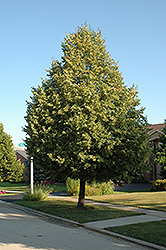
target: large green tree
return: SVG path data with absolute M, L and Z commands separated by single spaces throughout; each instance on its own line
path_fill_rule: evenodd
M 166 177 L 166 119 L 165 122 L 165 127 L 163 129 L 163 133 L 160 137 L 159 139 L 160 145 L 156 150 L 156 156 L 155 161 L 159 164 L 161 165 L 161 173 L 160 171 L 161 177 L 162 175 L 165 179 Z
M 127 181 L 131 180 L 132 176 L 140 175 L 145 169 L 144 161 L 147 157 L 148 149 L 147 144 L 148 136 L 146 131 L 147 121 L 143 114 L 145 109 L 139 107 L 140 103 L 137 90 L 134 86 L 127 88 L 124 83 L 117 62 L 114 61 L 106 50 L 105 42 L 99 29 L 95 32 L 92 28 L 84 24 L 73 33 L 66 35 L 62 44 L 63 55 L 60 61 L 53 60 L 50 68 L 47 72 L 47 78 L 42 80 L 42 85 L 32 89 L 31 101 L 27 103 L 27 114 L 25 118 L 27 123 L 24 129 L 26 133 L 26 141 L 28 154 L 33 156 L 35 163 L 55 175 L 80 179 L 80 194 L 78 203 L 78 207 L 84 206 L 84 201 L 85 181 L 90 180 L 105 181 L 110 179 L 114 181 Z
M 20 160 L 17 161 L 17 158 L 15 154 L 13 145 L 11 137 L 5 131 L 4 133 L 4 128 L 2 123 L 0 123 L 0 181 L 8 181 L 13 182 L 11 181 L 17 182 L 21 181 L 23 177 L 23 173 L 24 165 L 23 163 L 22 165 Z

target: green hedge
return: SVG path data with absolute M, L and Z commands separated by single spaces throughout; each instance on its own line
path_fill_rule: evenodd
M 89 185 L 86 181 L 85 188 L 85 196 L 92 196 L 103 195 L 112 194 L 113 192 L 113 185 L 114 185 L 112 181 L 108 181 L 110 182 L 105 182 L 101 183 L 93 182 L 90 184 Z M 78 196 L 79 194 L 80 182 L 79 180 L 75 180 L 70 178 L 68 178 L 66 182 L 66 190 L 68 194 L 68 195 L 73 196 Z
M 157 180 L 152 184 L 151 191 L 166 191 L 166 179 L 162 180 Z

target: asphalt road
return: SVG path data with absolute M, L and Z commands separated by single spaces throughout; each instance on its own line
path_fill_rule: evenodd
M 40 218 L 37 216 L 32 215 L 14 208 L 12 204 L 0 201 L 0 249 L 5 250 L 29 250 L 33 249 L 42 250 L 94 250 L 125 250 L 123 249 L 132 250 L 143 250 L 147 249 L 138 245 L 115 238 L 108 236 L 95 232 L 93 232 L 77 226 L 70 226 L 72 225 L 56 222 L 50 222 L 46 221 L 46 218 Z
M 22 200 L 23 196 L 24 195 L 3 195 L 5 196 L 0 196 L 0 200 L 8 202 L 12 202 L 20 200 Z

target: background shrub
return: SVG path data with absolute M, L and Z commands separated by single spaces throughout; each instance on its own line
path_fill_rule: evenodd
M 97 183 L 99 182 L 93 182 L 90 184 L 89 185 L 86 181 L 85 190 L 85 196 L 90 196 L 103 195 L 112 194 L 113 192 L 113 185 L 114 185 L 112 181 L 108 181 L 110 182 Z M 73 196 L 79 196 L 80 180 L 76 180 L 69 178 L 68 178 L 66 182 L 66 190 L 68 194 L 68 195 Z
M 69 196 L 78 196 L 79 194 L 79 190 L 80 180 L 71 179 L 69 176 L 66 181 L 66 192 L 67 192 Z
M 162 180 L 157 180 L 152 184 L 151 191 L 166 191 L 166 179 Z
M 111 181 L 107 182 L 104 182 L 99 184 L 99 195 L 106 195 L 114 193 L 113 192 L 113 187 L 114 183 Z

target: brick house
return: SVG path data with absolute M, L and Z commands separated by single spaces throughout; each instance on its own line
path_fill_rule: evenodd
M 28 156 L 26 152 L 23 148 L 18 147 L 14 147 L 15 155 L 16 153 L 17 160 L 20 159 L 21 163 L 23 163 L 25 166 L 25 162 L 28 161 Z
M 159 124 L 149 125 L 148 128 L 149 131 L 148 132 L 150 136 L 149 142 L 153 143 L 152 144 L 153 149 L 155 149 L 160 146 L 158 145 L 160 144 L 159 139 L 160 135 L 164 132 L 162 132 L 165 125 L 165 124 L 163 123 Z M 148 163 L 152 164 L 152 170 L 150 174 L 146 175 L 146 179 L 149 181 L 153 181 L 157 179 L 161 179 L 162 177 L 160 174 L 161 166 L 156 164 L 154 161 L 155 157 L 156 156 L 152 153 L 148 160 Z

